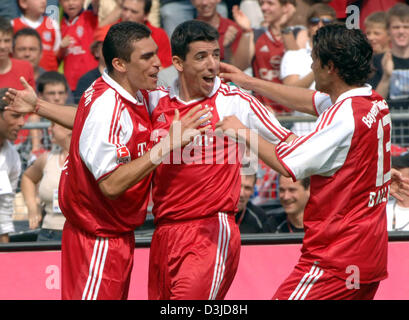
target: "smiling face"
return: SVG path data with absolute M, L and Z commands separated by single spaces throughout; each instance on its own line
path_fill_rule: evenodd
M 403 21 L 399 18 L 397 17 L 391 17 L 389 28 L 389 32 L 391 39 L 392 45 L 397 48 L 403 49 L 409 47 L 409 19 L 407 19 Z
M 191 2 L 196 9 L 198 18 L 202 17 L 203 18 L 210 18 L 217 14 L 217 6 L 220 2 L 220 0 L 192 0 Z
M 186 99 L 190 100 L 207 96 L 211 93 L 214 86 L 216 76 L 219 72 L 220 62 L 220 48 L 217 40 L 212 41 L 196 41 L 189 44 L 189 50 L 184 60 L 174 55 L 174 63 L 176 68 L 180 73 L 179 77 L 181 85 L 181 91 L 184 91 L 187 95 Z
M 81 11 L 82 9 L 84 4 L 84 0 L 60 0 L 59 2 L 62 7 L 64 12 L 69 18 L 69 20 L 71 20 L 75 18 Z
M 264 22 L 270 26 L 278 22 L 281 18 L 286 12 L 286 7 L 281 4 L 279 0 L 259 0 L 259 4 L 264 18 Z
M 365 31 L 365 33 L 373 49 L 375 55 L 376 54 L 382 53 L 384 52 L 389 48 L 390 38 L 387 30 L 385 26 L 379 23 L 373 23 L 367 25 Z
M 279 182 L 279 196 L 280 202 L 284 209 L 287 215 L 296 215 L 302 213 L 308 201 L 310 194 L 309 188 L 305 189 L 300 181 L 293 182 L 292 178 L 288 178 L 280 175 Z

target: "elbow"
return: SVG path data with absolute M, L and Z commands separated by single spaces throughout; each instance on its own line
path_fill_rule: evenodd
M 105 182 L 103 181 L 99 183 L 99 187 L 103 195 L 110 200 L 116 200 L 122 193 L 118 188 L 114 186 L 107 183 L 103 183 Z

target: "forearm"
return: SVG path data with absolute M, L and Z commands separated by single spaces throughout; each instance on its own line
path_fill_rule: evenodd
M 384 74 L 381 79 L 379 83 L 376 88 L 376 90 L 382 97 L 387 98 L 389 93 L 390 78 Z
M 263 162 L 274 170 L 283 175 L 289 177 L 290 175 L 286 169 L 277 158 L 275 150 L 276 145 L 267 141 L 253 131 L 248 129 L 241 134 L 241 139 L 245 139 L 247 145 L 252 151 L 256 153 Z
M 36 184 L 29 178 L 25 175 L 22 176 L 21 185 L 21 190 L 23 195 L 24 201 L 27 207 L 28 211 L 29 218 L 31 218 L 35 215 L 37 214 L 37 209 L 36 188 Z
M 315 110 L 313 106 L 313 97 L 314 91 L 309 89 L 285 85 L 267 81 L 252 77 L 248 77 L 248 80 L 244 86 L 245 89 L 254 91 L 264 96 L 290 108 L 298 111 L 310 114 L 316 116 Z
M 37 99 L 36 114 L 56 123 L 61 125 L 69 129 L 72 129 L 74 124 L 76 109 L 75 107 L 67 106 L 61 106 L 51 103 L 45 101 L 41 99 Z
M 301 79 L 299 75 L 291 75 L 283 79 L 283 84 L 290 86 L 294 86 L 302 88 L 309 88 L 314 81 L 314 76 L 312 72 L 311 72 L 305 76 L 302 78 Z
M 254 35 L 253 31 L 249 31 L 251 32 L 244 32 L 241 37 L 239 44 L 232 58 L 232 64 L 239 68 L 239 69 L 244 70 L 250 66 L 251 65 L 251 61 L 254 55 L 255 48 L 254 47 Z

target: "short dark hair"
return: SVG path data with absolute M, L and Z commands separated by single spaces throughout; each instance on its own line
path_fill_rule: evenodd
M 344 24 L 336 23 L 321 27 L 313 37 L 313 52 L 315 57 L 319 58 L 322 66 L 326 66 L 331 60 L 337 70 L 340 77 L 346 84 L 361 86 L 365 84 L 371 75 L 372 69 L 371 65 L 373 49 L 364 33 L 359 29 L 349 29 Z
M 0 113 L 3 113 L 5 107 L 8 105 L 6 101 L 3 100 L 3 97 L 5 97 L 5 95 L 9 88 L 0 88 Z
M 20 29 L 20 30 L 16 32 L 13 36 L 13 50 L 14 52 L 15 44 L 15 43 L 18 37 L 23 36 L 30 36 L 34 37 L 38 40 L 40 47 L 40 51 L 42 51 L 42 41 L 41 37 L 38 32 L 34 29 L 30 28 L 27 27 L 27 28 Z
M 37 80 L 37 90 L 39 93 L 43 93 L 46 86 L 46 85 L 51 84 L 63 84 L 67 92 L 68 92 L 68 84 L 66 79 L 64 75 L 56 71 L 47 71 L 49 72 L 44 72 Z
M 214 27 L 207 23 L 201 21 L 195 20 L 189 20 L 178 25 L 175 29 L 171 37 L 171 41 L 172 55 L 177 56 L 183 60 L 185 60 L 186 56 L 189 51 L 189 44 L 193 42 L 200 41 L 211 41 L 218 40 L 219 36 L 218 31 Z
M 0 32 L 4 33 L 8 34 L 7 33 L 12 35 L 13 33 L 13 26 L 11 24 L 10 20 L 4 17 L 0 16 Z
M 128 22 L 121 22 L 113 25 L 109 30 L 104 40 L 102 50 L 108 72 L 112 72 L 114 69 L 112 65 L 112 60 L 115 58 L 120 58 L 128 62 L 134 49 L 133 45 L 135 41 L 138 41 L 144 38 L 148 38 L 151 34 L 151 30 L 144 25 L 139 23 L 127 21 Z

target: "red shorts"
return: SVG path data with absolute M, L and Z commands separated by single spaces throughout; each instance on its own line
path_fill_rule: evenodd
M 192 300 L 223 299 L 228 291 L 236 273 L 239 261 L 241 242 L 239 230 L 233 216 L 222 213 L 214 217 L 158 226 L 153 235 L 150 252 L 148 298 L 152 300 Z
M 372 300 L 374 297 L 379 285 L 379 281 L 371 283 L 349 284 L 346 280 L 336 277 L 322 269 L 317 265 L 302 265 L 298 264 L 290 275 L 280 286 L 274 295 L 272 299 L 276 300 Z
M 65 300 L 112 300 L 127 299 L 133 262 L 133 256 L 135 244 L 134 234 L 130 233 L 122 236 L 109 238 L 96 236 L 88 234 L 76 228 L 66 221 L 63 230 L 61 256 L 62 254 L 62 299 Z

